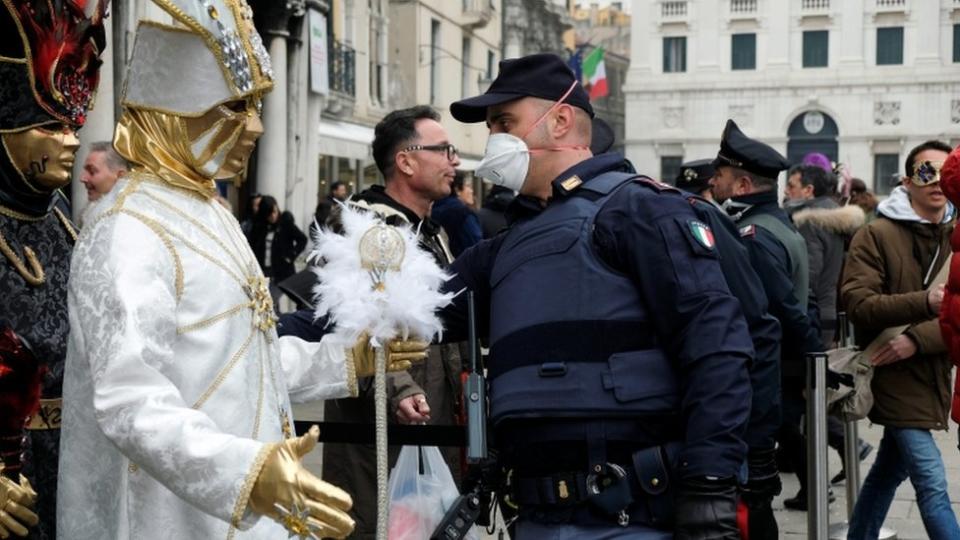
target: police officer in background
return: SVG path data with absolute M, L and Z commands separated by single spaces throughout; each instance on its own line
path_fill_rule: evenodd
M 505 477 L 501 508 L 517 508 L 514 539 L 620 538 L 647 539 L 739 538 L 736 523 L 736 484 L 747 454 L 743 437 L 749 414 L 751 392 L 748 371 L 753 349 L 740 306 L 724 283 L 711 229 L 697 217 L 683 192 L 630 172 L 628 163 L 616 152 L 593 156 L 590 150 L 592 109 L 588 96 L 566 64 L 556 55 L 539 54 L 501 62 L 499 75 L 485 94 L 451 104 L 453 118 L 468 123 L 487 121 L 491 135 L 476 174 L 521 192 L 509 211 L 510 227 L 467 251 L 452 265 L 447 290 L 472 289 L 477 299 L 481 335 L 489 337 L 488 377 L 493 444 Z M 461 294 L 444 312 L 447 339 L 463 339 L 466 301 Z
M 819 330 L 808 315 L 808 260 L 805 242 L 778 203 L 777 176 L 790 165 L 785 158 L 769 146 L 746 136 L 732 119 L 727 121 L 717 158 L 712 162 L 716 172 L 712 182 L 712 194 L 740 227 L 740 235 L 761 280 L 769 302 L 769 311 L 780 321 L 783 337 L 781 345 L 782 401 L 782 424 L 778 440 L 793 462 L 801 487 L 797 496 L 784 502 L 790 509 L 806 509 L 806 461 L 804 440 L 799 430 L 800 423 L 805 407 L 803 392 L 805 371 L 803 362 L 805 353 L 823 351 Z
M 715 202 L 691 194 L 688 199 L 697 215 L 712 230 L 720 257 L 720 266 L 731 293 L 739 300 L 753 341 L 756 356 L 749 370 L 753 394 L 749 424 L 744 438 L 748 446 L 748 478 L 741 486 L 741 508 L 746 512 L 747 520 L 738 522 L 746 527 L 744 537 L 754 540 L 777 540 L 778 527 L 772 508 L 772 500 L 782 489 L 775 457 L 776 447 L 775 436 L 781 424 L 780 367 L 780 349 L 781 331 L 779 321 L 768 312 L 768 301 L 759 276 L 752 266 L 749 253 L 741 242 L 739 233 L 733 222 Z M 703 193 L 709 197 L 710 184 L 715 172 L 710 158 L 683 163 L 676 179 L 676 186 L 695 194 Z
M 680 189 L 697 195 L 709 201 L 713 201 L 710 183 L 714 174 L 714 171 L 711 159 L 703 159 L 687 162 L 682 164 L 675 180 L 675 186 Z

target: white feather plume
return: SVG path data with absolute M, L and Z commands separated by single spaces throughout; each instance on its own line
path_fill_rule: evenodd
M 316 317 L 328 316 L 330 323 L 337 327 L 336 333 L 348 342 L 355 341 L 362 332 L 367 332 L 375 342 L 382 343 L 399 336 L 403 338 L 414 337 L 430 340 L 435 336 L 441 336 L 443 328 L 436 311 L 449 304 L 455 294 L 451 293 L 441 294 L 438 289 L 450 276 L 441 269 L 431 254 L 420 247 L 411 226 L 397 226 L 405 245 L 405 254 L 399 271 L 390 270 L 385 274 L 383 290 L 375 290 L 369 273 L 361 264 L 360 241 L 365 232 L 382 221 L 375 212 L 358 209 L 351 204 L 341 205 L 341 218 L 344 234 L 338 234 L 328 229 L 321 229 L 313 239 L 316 247 L 312 255 L 321 263 L 315 271 L 320 281 L 313 290 L 317 296 Z

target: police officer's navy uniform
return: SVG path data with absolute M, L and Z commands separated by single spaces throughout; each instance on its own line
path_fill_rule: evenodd
M 754 345 L 755 357 L 750 369 L 751 386 L 753 391 L 750 419 L 745 437 L 748 448 L 748 475 L 741 487 L 741 502 L 748 509 L 746 527 L 750 538 L 759 540 L 776 539 L 779 532 L 772 508 L 772 499 L 782 491 L 775 459 L 775 436 L 781 425 L 780 341 L 781 333 L 779 321 L 768 312 L 768 302 L 761 280 L 751 263 L 749 253 L 741 241 L 739 233 L 733 222 L 719 206 L 691 194 L 687 197 L 697 215 L 712 230 L 720 257 L 720 265 L 731 292 L 740 302 Z M 703 159 L 682 164 L 676 179 L 676 185 L 693 193 L 699 193 L 709 188 L 709 183 L 715 172 L 710 160 Z
M 604 154 L 576 165 L 553 181 L 553 197 L 545 208 L 523 209 L 523 197 L 513 206 L 515 221 L 505 232 L 466 251 L 450 268 L 456 277 L 445 287 L 454 291 L 466 286 L 475 292 L 490 343 L 490 409 L 502 465 L 509 471 L 508 502 L 519 505 L 521 520 L 615 527 L 622 521 L 683 533 L 685 520 L 718 520 L 698 513 L 696 502 L 718 497 L 732 502 L 734 483 L 747 455 L 743 438 L 751 395 L 747 366 L 753 350 L 738 301 L 731 296 L 719 268 L 718 255 L 706 228 L 679 190 L 622 172 L 626 165 L 618 154 Z M 600 468 L 601 478 L 618 476 L 611 463 L 626 472 L 624 497 L 589 497 L 591 474 Z M 444 313 L 452 340 L 462 328 L 462 300 Z
M 760 278 L 769 303 L 769 312 L 780 321 L 783 336 L 781 345 L 782 403 L 782 423 L 778 438 L 781 445 L 794 459 L 802 491 L 806 484 L 804 444 L 798 430 L 805 403 L 802 396 L 805 353 L 823 351 L 818 329 L 809 315 L 808 261 L 805 242 L 784 211 L 779 207 L 777 191 L 773 189 L 732 198 L 723 204 L 738 226 L 742 240 L 748 251 L 750 259 Z M 725 128 L 718 157 L 712 162 L 715 167 L 732 166 L 769 178 L 776 178 L 780 172 L 788 167 L 788 163 L 778 152 L 761 142 L 748 138 L 731 119 Z

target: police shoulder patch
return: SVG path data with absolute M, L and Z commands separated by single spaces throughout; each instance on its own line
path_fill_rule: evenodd
M 746 225 L 748 226 L 740 227 L 739 231 L 741 238 L 745 238 L 752 237 L 756 235 L 756 225 Z
M 712 231 L 708 225 L 700 221 L 694 220 L 688 221 L 688 226 L 694 239 L 700 244 L 709 249 L 713 249 L 715 246 L 715 239 Z

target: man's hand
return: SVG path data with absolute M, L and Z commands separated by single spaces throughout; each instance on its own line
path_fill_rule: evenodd
M 908 335 L 903 334 L 891 340 L 877 351 L 871 361 L 874 366 L 880 366 L 890 364 L 913 357 L 917 352 L 917 345 Z
M 19 484 L 15 483 L 7 477 L 0 475 L 0 538 L 5 539 L 13 535 L 25 538 L 28 534 L 28 527 L 35 526 L 38 522 L 38 516 L 30 509 L 35 505 L 37 495 L 26 478 L 21 475 Z M 0 464 L 0 472 L 4 468 Z
M 405 340 L 394 339 L 388 342 L 385 347 L 386 359 L 386 372 L 408 370 L 414 362 L 420 362 L 427 358 L 428 342 L 413 339 Z M 353 359 L 356 374 L 357 378 L 373 376 L 375 372 L 375 351 L 367 334 L 362 334 L 352 348 L 347 350 L 347 355 Z
M 284 525 L 291 534 L 304 538 L 344 538 L 353 532 L 355 523 L 346 512 L 352 507 L 352 499 L 346 492 L 319 479 L 302 466 L 300 459 L 315 448 L 319 434 L 319 426 L 313 425 L 306 435 L 286 440 L 276 445 L 268 456 L 250 494 L 249 507 L 254 512 L 271 518 Z
M 416 394 L 406 397 L 400 401 L 396 412 L 399 422 L 403 424 L 416 424 L 428 422 L 430 419 L 430 409 L 427 400 L 423 394 Z
M 943 297 L 944 299 L 945 288 L 945 284 L 939 284 L 928 289 L 927 300 L 930 309 L 935 313 L 939 313 L 941 308 Z

